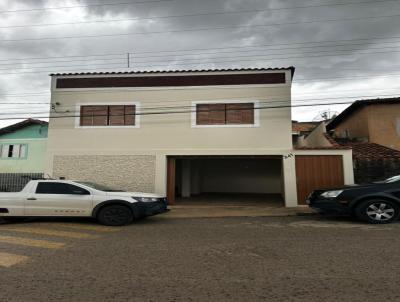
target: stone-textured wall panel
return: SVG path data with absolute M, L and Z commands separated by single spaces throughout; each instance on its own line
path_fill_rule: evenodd
M 69 156 L 55 156 L 53 166 L 53 177 L 65 177 L 66 179 L 81 180 L 94 182 L 112 187 L 129 191 L 133 191 L 154 192 L 155 182 L 155 156 L 149 155 L 78 155 Z

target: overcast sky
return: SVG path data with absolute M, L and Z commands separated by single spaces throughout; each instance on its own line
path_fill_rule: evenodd
M 322 111 L 342 111 L 347 105 L 335 105 L 331 103 L 346 102 L 366 98 L 400 96 L 400 60 L 400 1 L 368 0 L 169 0 L 0 0 L 0 127 L 16 121 L 3 120 L 17 114 L 24 117 L 47 115 L 50 83 L 49 72 L 192 69 L 249 67 L 280 67 L 295 66 L 296 70 L 292 92 L 294 105 L 325 103 L 329 106 L 293 107 L 293 119 L 304 121 L 316 119 Z M 127 68 L 127 52 L 132 54 L 130 60 L 131 68 Z

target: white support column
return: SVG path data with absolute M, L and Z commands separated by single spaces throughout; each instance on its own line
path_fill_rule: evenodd
M 182 197 L 190 197 L 191 193 L 191 162 L 189 159 L 186 159 L 182 160 L 182 177 L 181 181 L 182 189 Z
M 297 190 L 296 175 L 295 160 L 295 156 L 284 158 L 283 159 L 283 178 L 284 188 L 285 206 L 288 207 L 295 207 L 298 205 L 297 200 Z
M 155 193 L 158 194 L 165 196 L 166 195 L 167 179 L 167 158 L 165 154 L 157 154 L 156 156 L 155 179 Z
M 344 178 L 344 182 L 347 186 L 348 185 L 354 184 L 354 170 L 353 165 L 352 150 L 347 150 L 343 155 L 343 164 Z

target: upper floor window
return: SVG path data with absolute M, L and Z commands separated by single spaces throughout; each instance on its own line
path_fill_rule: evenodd
M 135 122 L 136 106 L 134 105 L 85 105 L 80 107 L 80 126 L 135 126 Z
M 255 123 L 254 112 L 255 108 L 254 103 L 217 103 L 213 104 L 196 104 L 196 125 L 252 125 Z
M 0 147 L 0 158 L 3 159 L 10 159 L 14 158 L 15 159 L 21 158 L 26 158 L 27 156 L 27 145 L 25 144 L 1 144 Z

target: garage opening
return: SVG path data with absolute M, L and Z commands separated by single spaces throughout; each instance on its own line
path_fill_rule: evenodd
M 185 156 L 183 157 L 171 157 L 168 161 L 168 197 L 171 203 L 175 202 L 180 204 L 191 203 L 199 204 L 204 203 L 208 204 L 212 203 L 237 204 L 264 204 L 280 206 L 284 205 L 282 174 L 282 158 L 279 156 Z

